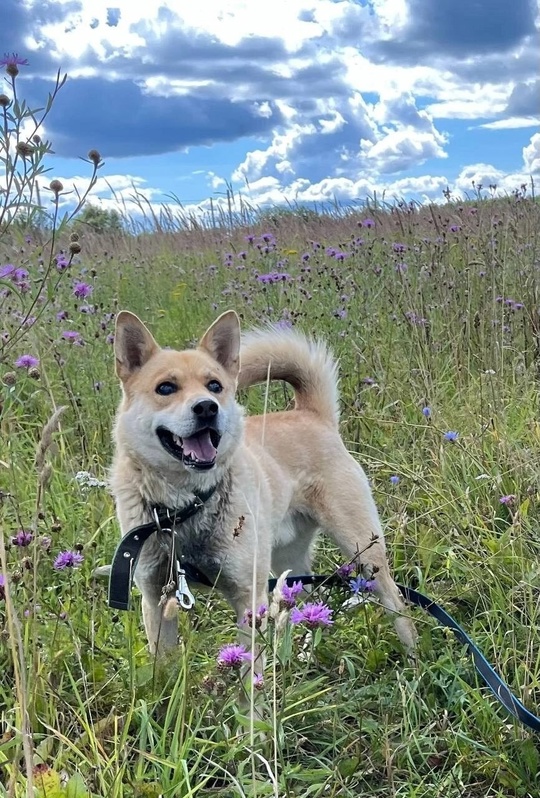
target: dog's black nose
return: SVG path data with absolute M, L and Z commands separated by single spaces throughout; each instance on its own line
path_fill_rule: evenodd
M 217 415 L 219 408 L 218 404 L 214 401 L 209 399 L 205 399 L 199 401 L 193 405 L 192 410 L 199 419 L 209 419 L 213 418 Z

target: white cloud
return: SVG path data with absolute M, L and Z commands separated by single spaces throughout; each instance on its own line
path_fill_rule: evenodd
M 532 117 L 512 117 L 510 118 L 497 120 L 495 121 L 477 126 L 481 128 L 493 130 L 508 129 L 515 129 L 531 127 L 538 127 L 540 124 L 540 117 L 536 118 Z
M 523 150 L 523 155 L 525 170 L 530 174 L 536 174 L 540 173 L 540 133 L 535 133 L 532 137 L 529 144 Z

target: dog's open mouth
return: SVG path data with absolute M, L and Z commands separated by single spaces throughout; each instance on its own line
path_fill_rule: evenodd
M 188 467 L 198 470 L 207 470 L 214 466 L 221 436 L 215 429 L 205 428 L 188 437 L 181 438 L 164 427 L 159 427 L 156 432 L 163 447 L 174 457 Z

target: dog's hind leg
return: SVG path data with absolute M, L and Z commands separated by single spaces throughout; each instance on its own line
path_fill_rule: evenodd
M 378 514 L 367 479 L 362 469 L 344 448 L 342 456 L 333 458 L 332 469 L 327 470 L 317 489 L 313 504 L 319 524 L 333 539 L 348 560 L 356 559 L 363 566 L 366 577 L 375 576 L 375 593 L 386 610 L 394 615 L 394 626 L 401 641 L 408 651 L 413 651 L 416 641 L 416 634 L 413 623 L 406 615 L 406 610 L 398 589 L 390 573 L 383 534 Z

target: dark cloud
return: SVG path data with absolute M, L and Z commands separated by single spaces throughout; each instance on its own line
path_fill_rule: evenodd
M 0 52 L 18 52 L 20 56 L 29 58 L 29 68 L 33 74 L 38 74 L 43 71 L 49 71 L 53 66 L 55 73 L 58 67 L 51 57 L 47 47 L 49 43 L 42 33 L 43 27 L 48 24 L 56 24 L 65 20 L 68 14 L 80 12 L 82 8 L 82 0 L 69 0 L 60 4 L 55 0 L 42 0 L 30 8 L 21 0 L 1 0 L 0 48 Z M 28 36 L 34 37 L 38 43 L 38 50 L 27 51 L 24 41 Z
M 59 94 L 47 122 L 47 131 L 55 152 L 60 156 L 73 157 L 84 155 L 92 148 L 98 149 L 104 157 L 124 157 L 165 153 L 191 146 L 210 144 L 220 141 L 232 141 L 245 136 L 262 136 L 282 121 L 280 112 L 271 104 L 272 117 L 257 115 L 253 102 L 233 102 L 228 98 L 200 97 L 162 97 L 144 93 L 133 81 L 108 82 L 100 78 L 70 79 Z M 46 95 L 49 87 L 46 81 L 34 80 L 27 83 L 29 98 L 32 102 Z
M 509 98 L 507 107 L 504 112 L 504 116 L 523 117 L 540 115 L 540 80 L 527 83 L 523 82 L 515 85 Z
M 459 59 L 490 53 L 504 54 L 514 49 L 535 33 L 535 17 L 536 7 L 532 0 L 408 0 L 408 22 L 397 38 L 377 42 L 372 49 L 383 60 L 411 64 L 424 57 L 442 58 L 449 56 Z

